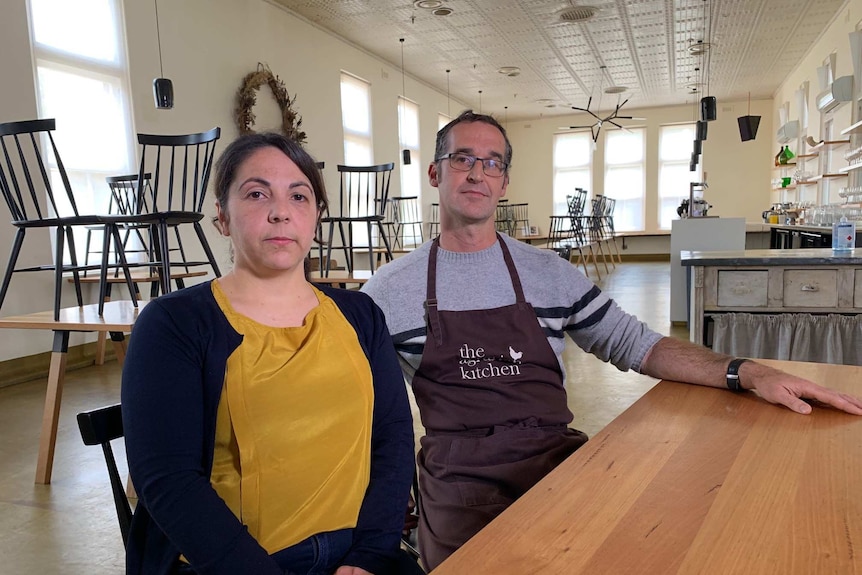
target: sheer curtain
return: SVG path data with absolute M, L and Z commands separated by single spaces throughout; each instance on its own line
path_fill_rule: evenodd
M 794 314 L 761 315 L 742 313 L 713 314 L 714 326 L 713 349 L 718 352 L 736 356 L 853 365 L 862 365 L 862 316 Z

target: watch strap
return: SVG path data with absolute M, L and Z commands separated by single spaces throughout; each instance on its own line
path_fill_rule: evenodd
M 744 391 L 744 389 L 741 385 L 739 375 L 739 369 L 742 364 L 751 360 L 743 358 L 736 358 L 731 360 L 728 366 L 726 374 L 726 384 L 729 389 L 736 392 Z

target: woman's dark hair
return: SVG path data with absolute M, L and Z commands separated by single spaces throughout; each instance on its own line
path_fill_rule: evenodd
M 318 163 L 312 157 L 300 144 L 280 134 L 269 132 L 267 133 L 255 133 L 241 136 L 228 145 L 222 153 L 215 166 L 215 194 L 222 211 L 226 213 L 229 193 L 229 188 L 242 164 L 256 151 L 268 147 L 273 147 L 283 152 L 301 171 L 308 179 L 311 184 L 320 215 L 327 211 L 328 205 L 328 199 L 323 180 Z
M 448 145 L 447 138 L 450 131 L 457 125 L 461 123 L 466 123 L 479 122 L 488 124 L 498 129 L 504 137 L 505 145 L 503 161 L 511 168 L 513 150 L 505 129 L 496 119 L 489 115 L 477 114 L 468 109 L 464 111 L 456 118 L 451 121 L 438 131 L 436 139 L 435 161 L 446 154 Z

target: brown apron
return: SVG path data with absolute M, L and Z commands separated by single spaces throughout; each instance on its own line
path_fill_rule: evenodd
M 426 310 L 426 341 L 421 363 L 413 378 L 412 386 L 426 431 L 418 458 L 420 493 L 419 547 L 426 569 L 434 568 L 586 441 L 584 433 L 566 427 L 573 417 L 569 411 L 559 363 L 540 326 L 532 306 L 525 299 L 520 281 L 506 243 L 497 235 L 516 296 L 516 304 L 493 309 L 462 311 L 438 311 L 436 295 L 436 266 L 439 240 L 434 240 L 429 256 Z

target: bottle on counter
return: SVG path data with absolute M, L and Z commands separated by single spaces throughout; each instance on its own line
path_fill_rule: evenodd
M 848 252 L 853 250 L 855 241 L 855 223 L 848 221 L 846 216 L 842 216 L 840 221 L 834 222 L 832 228 L 832 248 L 833 252 Z

